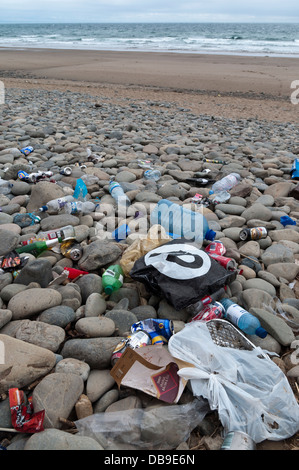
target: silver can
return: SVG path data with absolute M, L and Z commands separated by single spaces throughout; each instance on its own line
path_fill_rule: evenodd
M 247 434 L 243 432 L 239 431 L 230 431 L 225 437 L 220 450 L 245 450 L 247 451 L 252 450 L 256 450 L 256 445 L 252 438 Z

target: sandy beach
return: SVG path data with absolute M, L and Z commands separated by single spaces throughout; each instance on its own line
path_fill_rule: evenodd
M 256 118 L 260 119 L 297 122 L 299 107 L 291 103 L 291 83 L 299 78 L 297 59 L 289 58 L 193 54 L 138 52 L 120 52 L 73 50 L 27 49 L 22 50 L 1 48 L 0 53 L 0 77 L 7 88 L 34 88 L 83 91 L 95 96 L 106 96 L 116 100 L 124 98 L 167 100 L 175 102 L 191 109 L 195 112 L 231 118 Z

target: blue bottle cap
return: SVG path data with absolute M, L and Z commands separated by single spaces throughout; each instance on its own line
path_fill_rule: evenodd
M 261 338 L 265 338 L 266 337 L 268 333 L 267 332 L 264 328 L 260 327 L 259 326 L 256 330 L 255 334 Z
M 216 236 L 216 232 L 210 229 L 211 230 L 208 230 L 205 236 L 206 241 L 207 240 L 214 241 L 214 240 Z
M 214 192 L 215 191 L 211 190 L 209 192 L 210 196 L 212 194 L 214 194 Z

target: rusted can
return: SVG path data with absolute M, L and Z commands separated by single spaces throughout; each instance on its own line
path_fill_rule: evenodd
M 256 449 L 256 445 L 252 438 L 247 434 L 243 432 L 237 431 L 233 431 L 228 433 L 225 437 L 220 450 L 245 450 L 247 451 Z
M 240 240 L 244 241 L 249 240 L 258 240 L 264 238 L 266 238 L 268 233 L 267 234 L 267 229 L 264 227 L 256 227 L 252 228 L 248 228 L 244 229 L 240 232 Z

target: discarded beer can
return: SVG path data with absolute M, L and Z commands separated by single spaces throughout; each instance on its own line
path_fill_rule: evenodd
M 228 433 L 225 437 L 220 450 L 256 450 L 256 447 L 255 443 L 251 437 L 247 434 L 243 432 L 237 431 L 233 431 Z
M 131 332 L 140 331 L 145 331 L 151 335 L 151 333 L 157 334 L 165 339 L 166 343 L 174 333 L 174 329 L 173 322 L 170 320 L 158 319 L 154 319 L 150 318 L 133 324 L 131 327 Z
M 149 333 L 149 334 L 151 338 L 151 343 L 152 345 L 161 344 L 167 344 L 167 343 L 166 339 L 157 333 L 155 332 L 154 332 Z
M 20 152 L 24 154 L 26 156 L 30 154 L 34 150 L 32 146 L 27 146 L 29 147 L 25 147 L 20 150 Z
M 18 175 L 19 179 L 26 181 L 30 180 L 29 179 L 29 174 L 27 172 L 20 170 L 19 172 L 18 170 Z
M 267 229 L 263 227 L 253 227 L 255 228 L 251 228 L 243 229 L 240 233 L 240 240 L 244 241 L 247 240 L 257 240 L 268 237 L 267 236 Z
M 60 246 L 60 248 L 61 254 L 67 258 L 71 259 L 75 261 L 79 260 L 82 257 L 83 253 L 83 249 L 80 244 L 74 244 L 73 240 L 67 240 L 63 242 L 62 242 Z
M 222 266 L 226 269 L 229 270 L 233 270 L 237 268 L 237 264 L 235 260 L 234 259 L 212 253 L 209 253 L 209 255 L 213 258 Z
M 66 176 L 70 176 L 72 173 L 72 168 L 70 167 L 66 167 L 62 169 L 62 171 L 61 169 L 59 173 Z
M 126 338 L 120 341 L 114 350 L 111 357 L 111 363 L 113 367 L 117 361 L 128 347 L 132 349 L 136 349 L 152 344 L 152 341 L 149 334 L 144 331 L 138 331 L 133 333 Z
M 212 242 L 208 244 L 208 245 L 205 249 L 205 251 L 209 254 L 224 255 L 226 251 L 226 249 L 224 245 L 221 241 L 216 240 Z
M 225 310 L 221 303 L 214 301 L 205 307 L 199 312 L 191 319 L 191 322 L 196 321 L 208 321 L 214 319 L 224 318 Z

